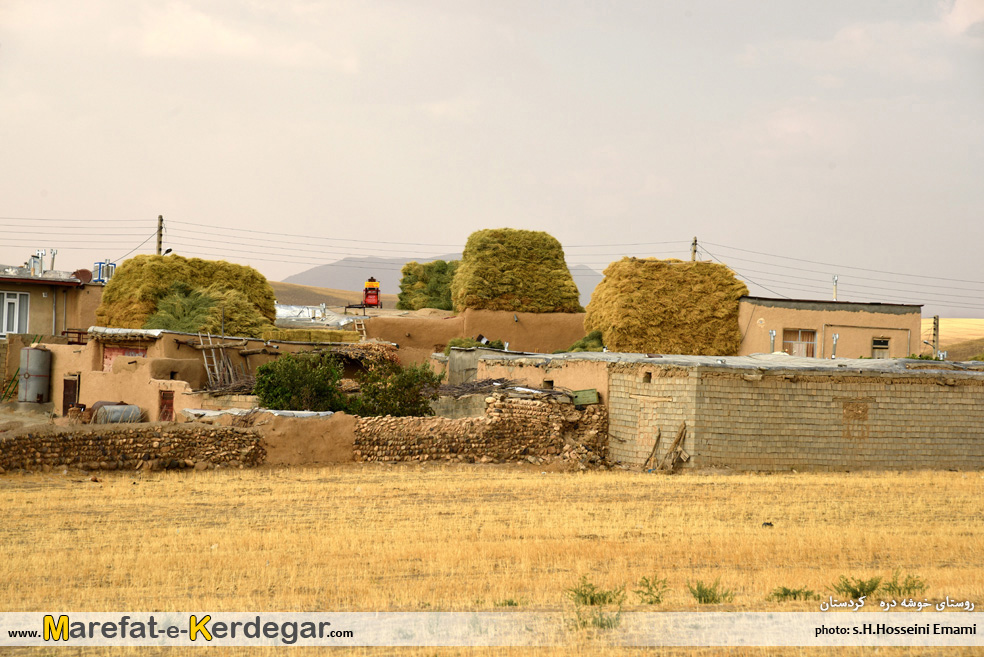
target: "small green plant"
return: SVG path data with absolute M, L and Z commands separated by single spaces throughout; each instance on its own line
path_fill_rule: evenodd
M 446 346 L 444 352 L 446 356 L 450 355 L 451 348 L 455 347 L 467 349 L 472 348 L 481 348 L 499 350 L 505 350 L 505 343 L 501 340 L 491 340 L 485 343 L 479 341 L 471 338 L 452 338 Z
M 904 597 L 918 595 L 924 592 L 927 588 L 926 582 L 917 575 L 906 574 L 900 583 L 901 569 L 896 569 L 893 574 L 893 578 L 882 586 L 885 593 L 893 597 Z
M 791 600 L 820 600 L 820 595 L 812 590 L 805 588 L 791 589 L 784 586 L 781 586 L 774 589 L 768 597 L 768 600 L 779 602 L 783 602 Z
M 588 581 L 587 576 L 582 576 L 579 583 L 565 592 L 575 605 L 575 616 L 574 623 L 577 628 L 584 628 L 590 626 L 600 629 L 612 629 L 618 627 L 621 621 L 622 607 L 626 599 L 625 585 L 610 589 L 600 588 Z
M 866 580 L 859 578 L 848 578 L 842 574 L 837 583 L 833 584 L 829 589 L 843 596 L 854 599 L 871 596 L 880 588 L 882 577 L 876 577 Z
M 732 601 L 734 596 L 734 592 L 721 586 L 719 578 L 713 584 L 709 585 L 700 580 L 696 581 L 692 586 L 688 580 L 687 586 L 691 594 L 699 604 L 718 604 Z
M 494 602 L 494 607 L 518 607 L 522 605 L 522 601 L 512 598 L 506 598 L 506 599 Z
M 568 597 L 577 605 L 588 606 L 611 605 L 620 605 L 624 603 L 626 597 L 624 585 L 613 589 L 602 589 L 588 581 L 586 574 L 581 579 L 578 585 L 566 590 Z
M 633 591 L 643 604 L 652 605 L 657 605 L 662 603 L 663 597 L 668 590 L 667 579 L 661 579 L 655 576 L 649 577 L 643 576 L 638 583 L 638 588 Z

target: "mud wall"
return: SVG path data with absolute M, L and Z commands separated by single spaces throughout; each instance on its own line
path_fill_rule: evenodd
M 113 425 L 106 427 L 51 429 L 22 432 L 16 435 L 0 438 L 0 472 L 19 469 L 46 472 L 57 466 L 77 467 L 90 470 L 145 469 L 149 470 L 191 468 L 203 470 L 221 467 L 249 467 L 261 464 L 266 455 L 257 432 L 229 427 L 214 427 L 197 425 L 128 427 Z
M 451 339 L 461 337 L 475 338 L 479 335 L 509 343 L 509 350 L 548 353 L 567 348 L 585 336 L 582 313 L 518 313 L 469 309 L 458 316 L 445 319 L 384 317 L 374 317 L 366 322 L 367 336 L 400 344 L 400 360 L 405 364 L 417 364 L 427 362 L 432 352 L 442 351 Z
M 486 399 L 485 416 L 477 418 L 360 418 L 356 426 L 354 452 L 355 459 L 363 461 L 421 461 L 494 462 L 525 461 L 539 464 L 563 461 L 570 468 L 585 468 L 604 464 L 607 444 L 607 412 L 603 405 L 592 405 L 578 411 L 573 405 L 558 402 L 554 399 L 515 399 L 498 393 Z

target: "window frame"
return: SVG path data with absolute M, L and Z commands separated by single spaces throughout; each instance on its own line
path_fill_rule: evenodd
M 4 338 L 10 334 L 25 334 L 29 332 L 30 322 L 30 300 L 31 294 L 27 292 L 0 289 L 0 337 Z M 10 322 L 14 322 L 12 330 L 7 328 Z M 11 304 L 13 305 L 12 316 L 8 311 Z
M 804 345 L 806 354 L 798 357 L 816 358 L 817 349 L 817 333 L 816 329 L 788 329 L 784 328 L 782 335 L 782 351 L 790 355 L 795 355 L 793 345 Z M 791 340 L 787 339 L 787 334 L 796 332 L 796 340 Z M 811 334 L 812 340 L 804 340 L 804 334 Z

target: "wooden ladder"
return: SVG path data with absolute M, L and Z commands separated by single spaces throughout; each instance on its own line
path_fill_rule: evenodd
M 360 318 L 356 318 L 354 321 L 355 326 L 355 330 L 360 333 L 362 340 L 366 340 L 367 336 L 364 319 Z
M 210 334 L 206 334 L 208 341 L 207 343 L 209 348 L 206 348 L 205 338 L 199 332 L 199 340 L 202 347 L 202 351 L 203 359 L 210 387 L 217 385 L 220 381 L 220 375 L 216 359 L 215 349 L 212 348 L 213 342 Z

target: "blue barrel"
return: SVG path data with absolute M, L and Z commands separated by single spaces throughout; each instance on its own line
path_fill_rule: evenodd
M 48 349 L 26 347 L 21 350 L 19 383 L 18 388 L 18 402 L 41 403 L 46 403 L 50 401 L 50 387 L 51 353 Z

